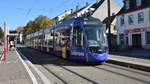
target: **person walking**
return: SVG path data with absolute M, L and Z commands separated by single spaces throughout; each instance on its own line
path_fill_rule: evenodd
M 10 43 L 9 50 L 10 50 L 14 49 L 15 45 L 14 47 L 14 41 L 11 40 Z

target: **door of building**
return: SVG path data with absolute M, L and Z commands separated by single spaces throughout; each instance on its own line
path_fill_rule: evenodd
M 132 37 L 132 44 L 133 48 L 141 48 L 141 34 L 133 34 Z

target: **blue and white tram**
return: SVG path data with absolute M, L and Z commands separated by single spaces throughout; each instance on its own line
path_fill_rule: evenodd
M 67 59 L 75 60 L 79 61 L 90 62 L 102 62 L 107 61 L 108 55 L 108 48 L 106 32 L 105 26 L 103 25 L 101 21 L 95 18 L 91 17 L 87 18 L 76 18 L 65 21 L 59 24 L 47 29 L 46 29 L 41 35 L 41 31 L 37 31 L 40 32 L 39 36 L 40 38 L 39 40 L 45 44 L 41 45 L 40 46 L 40 50 L 53 53 L 54 54 L 57 56 Z M 35 43 L 34 45 L 36 45 Z

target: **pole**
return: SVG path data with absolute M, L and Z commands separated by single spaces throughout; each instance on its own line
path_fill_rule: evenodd
M 108 41 L 109 49 L 111 52 L 111 27 L 110 23 L 111 25 L 110 18 L 110 0 L 107 0 L 108 12 L 108 20 L 107 24 L 108 30 Z
M 6 22 L 4 22 L 4 61 L 6 62 L 7 50 L 7 41 L 6 28 Z

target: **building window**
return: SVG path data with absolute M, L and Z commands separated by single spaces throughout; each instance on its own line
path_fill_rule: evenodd
M 125 9 L 129 9 L 129 0 L 126 0 L 125 3 Z
M 142 6 L 146 6 L 147 5 L 148 6 L 150 2 L 150 0 L 141 0 Z
M 133 15 L 129 15 L 128 17 L 128 21 L 130 25 L 134 23 L 134 16 Z
M 150 6 L 150 0 L 148 0 L 147 4 L 148 3 Z
M 124 15 L 123 14 L 120 18 L 120 24 L 122 27 L 125 23 L 124 19 Z
M 150 44 L 150 32 L 146 32 L 146 44 Z
M 138 14 L 138 23 L 143 23 L 144 21 L 144 14 L 145 13 L 141 12 L 139 13 Z
M 136 6 L 141 6 L 141 0 L 136 0 Z

